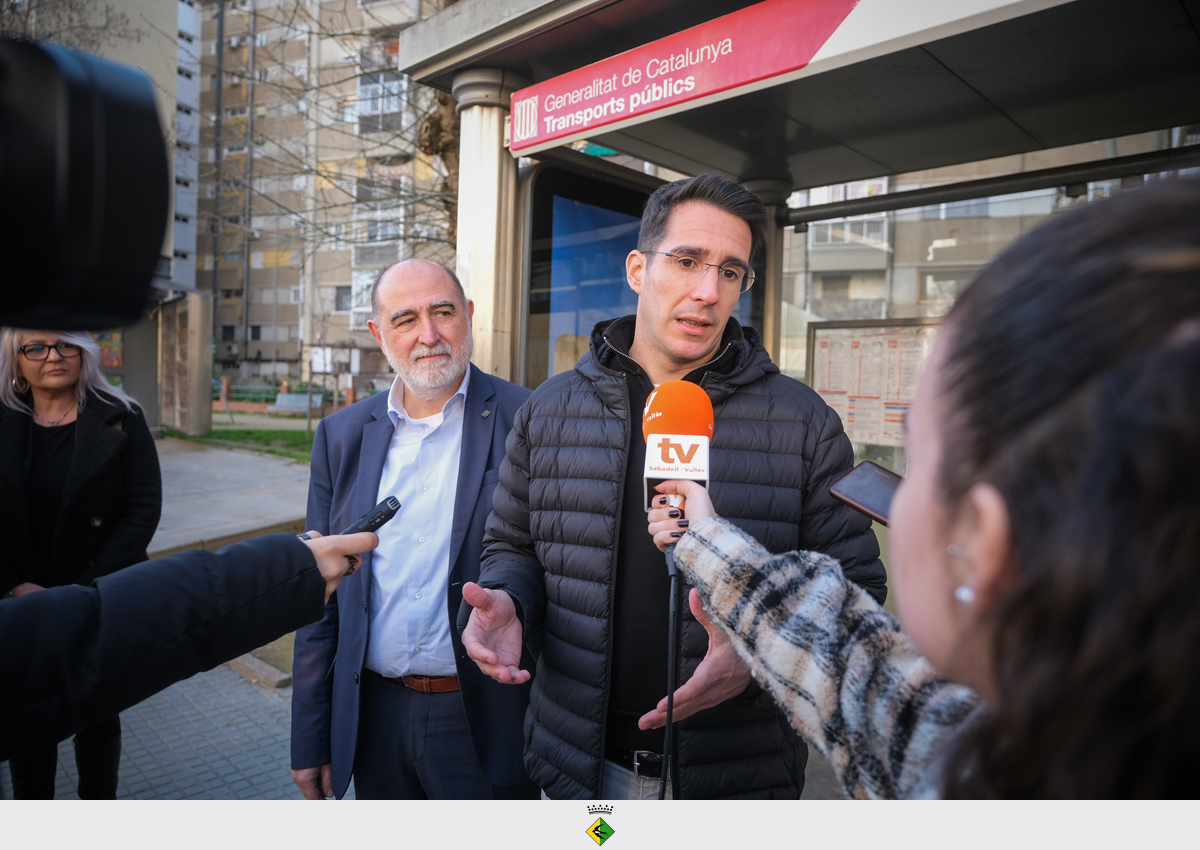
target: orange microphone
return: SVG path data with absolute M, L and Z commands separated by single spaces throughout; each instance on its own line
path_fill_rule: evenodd
M 687 479 L 700 481 L 707 487 L 709 475 L 709 447 L 714 428 L 713 408 L 707 393 L 698 385 L 690 382 L 675 380 L 662 383 L 648 397 L 643 416 L 643 433 L 647 446 L 644 474 L 645 509 L 650 510 L 652 500 L 657 494 L 655 487 L 664 480 Z M 672 495 L 670 505 L 682 508 L 682 496 Z

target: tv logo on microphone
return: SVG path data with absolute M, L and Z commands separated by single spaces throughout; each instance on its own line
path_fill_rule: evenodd
M 654 434 L 651 438 L 647 453 L 645 470 L 647 477 L 666 479 L 680 479 L 707 480 L 709 459 L 709 438 L 693 435 Z
M 661 451 L 662 462 L 666 464 L 672 463 L 672 452 L 678 463 L 687 464 L 693 460 L 699 448 L 699 442 L 686 446 L 681 443 L 672 442 L 668 437 L 663 437 L 658 445 Z

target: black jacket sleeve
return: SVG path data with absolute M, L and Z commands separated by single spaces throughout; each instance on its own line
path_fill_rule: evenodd
M 518 412 L 506 442 L 506 455 L 499 468 L 498 483 L 493 495 L 493 510 L 486 523 L 479 585 L 489 589 L 503 589 L 513 598 L 528 645 L 531 633 L 542 626 L 545 608 L 545 572 L 534 551 L 530 525 L 529 491 L 530 485 L 530 448 L 526 437 L 531 405 L 527 402 Z M 471 607 L 464 601 L 460 610 L 457 624 L 460 631 L 465 627 Z
M 110 717 L 170 685 L 251 650 L 321 617 L 326 584 L 308 547 L 291 534 L 277 534 L 231 545 L 216 553 L 197 550 L 139 564 L 98 580 L 95 587 L 63 586 L 0 602 L 0 718 L 0 759 L 61 740 L 79 728 Z
M 144 417 L 139 410 L 124 416 L 122 428 L 126 435 L 126 441 L 121 453 L 121 502 L 120 515 L 109 532 L 94 559 L 95 566 L 82 572 L 74 583 L 85 584 L 145 559 L 147 548 L 158 526 L 161 514 L 162 494 L 161 470 L 155 445 Z
M 801 528 L 800 548 L 824 553 L 838 560 L 846 577 L 860 586 L 881 605 L 887 595 L 886 572 L 879 558 L 880 552 L 870 519 L 834 499 L 829 490 L 831 484 L 854 466 L 853 448 L 835 411 L 826 407 L 824 421 L 818 429 L 804 501 L 805 507 Z

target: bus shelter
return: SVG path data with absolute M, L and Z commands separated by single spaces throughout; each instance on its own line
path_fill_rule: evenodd
M 455 95 L 461 119 L 457 264 L 475 305 L 476 362 L 491 373 L 531 386 L 575 363 L 594 321 L 633 311 L 634 297 L 624 283 L 624 254 L 635 245 L 641 202 L 665 178 L 714 171 L 742 183 L 763 198 L 775 225 L 753 287 L 736 314 L 762 331 L 767 348 L 784 370 L 817 386 L 818 365 L 829 384 L 845 365 L 830 354 L 870 340 L 899 349 L 925 346 L 932 326 L 981 262 L 1045 214 L 1152 178 L 1200 167 L 1200 0 L 766 0 L 756 3 L 728 0 L 462 0 L 396 35 L 400 71 Z M 849 426 L 854 420 L 852 403 L 839 409 Z M 648 163 L 640 172 L 619 163 Z

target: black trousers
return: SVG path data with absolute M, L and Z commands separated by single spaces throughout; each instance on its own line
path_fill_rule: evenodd
M 79 779 L 78 793 L 81 799 L 115 799 L 116 795 L 121 751 L 121 727 L 119 715 L 77 732 L 74 739 L 74 747 Z M 57 762 L 57 746 L 27 752 L 9 760 L 14 799 L 54 799 Z

